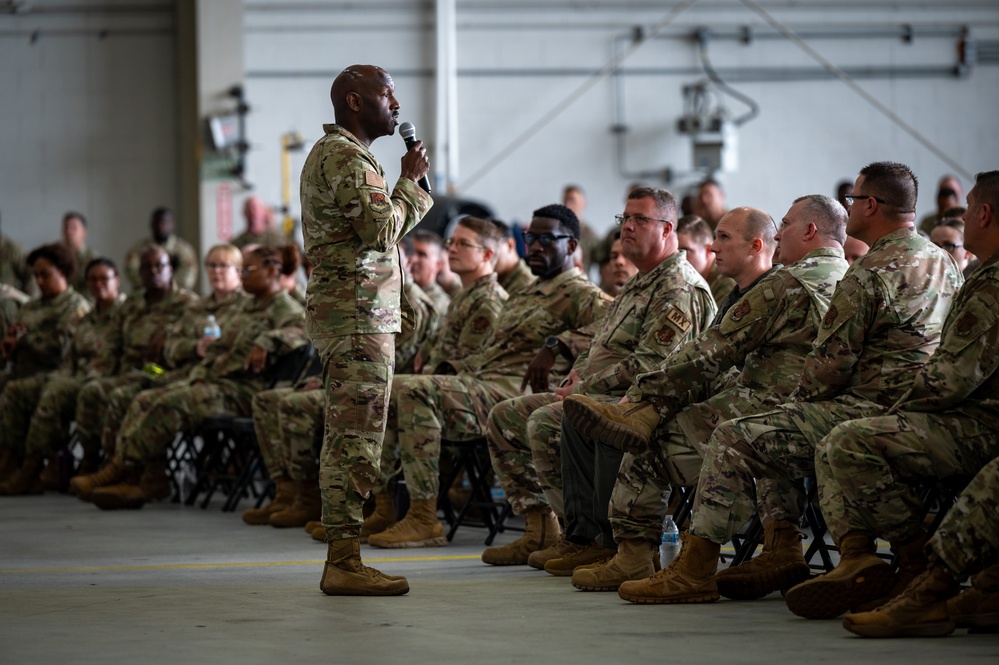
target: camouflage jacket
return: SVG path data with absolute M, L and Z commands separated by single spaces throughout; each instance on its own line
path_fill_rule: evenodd
M 837 286 L 811 352 L 806 359 L 800 382 L 791 397 L 791 401 L 821 401 L 844 393 L 851 398 L 891 407 L 910 386 L 918 368 L 928 360 L 939 343 L 942 326 L 962 279 L 953 258 L 909 228 L 892 232 L 875 241 L 867 254 L 853 263 Z
M 76 329 L 69 350 L 58 371 L 60 374 L 77 377 L 86 380 L 112 375 L 116 368 L 116 358 L 106 352 L 106 348 L 119 311 L 126 301 L 126 297 L 123 293 L 108 309 L 102 312 L 95 307 L 83 317 Z
M 512 295 L 531 285 L 536 281 L 536 277 L 532 274 L 529 267 L 522 260 L 517 263 L 515 268 L 500 282 L 501 287 L 506 291 L 508 295 Z
M 983 264 L 970 277 L 958 293 L 944 325 L 940 344 L 928 362 L 919 369 L 911 388 L 893 410 L 912 411 L 931 411 L 954 410 L 999 432 L 999 328 L 999 254 Z
M 118 374 L 123 374 L 142 367 L 148 361 L 162 362 L 160 358 L 154 359 L 148 357 L 150 342 L 158 335 L 166 332 L 193 308 L 197 307 L 199 299 L 195 294 L 174 285 L 173 289 L 162 301 L 148 304 L 142 293 L 132 295 L 117 313 L 116 322 L 110 333 L 106 350 L 113 358 L 110 362 L 117 360 Z
M 5 236 L 0 235 L 0 283 L 6 284 L 22 291 L 28 292 L 34 282 L 32 273 L 25 261 L 25 256 L 20 245 Z
M 6 335 L 7 327 L 16 321 L 18 312 L 21 307 L 30 300 L 29 296 L 18 289 L 0 281 L 0 339 Z M 0 367 L 3 367 L 4 359 L 0 358 Z
M 713 264 L 712 265 L 708 280 L 707 280 L 716 304 L 720 304 L 735 286 L 735 281 L 719 272 L 717 265 Z
M 400 315 L 401 277 L 398 241 L 415 226 L 432 205 L 432 198 L 410 179 L 400 178 L 391 193 L 387 190 L 383 170 L 368 149 L 346 130 L 334 124 L 324 124 L 325 136 L 315 144 L 305 162 L 301 178 L 302 224 L 306 254 L 314 267 L 307 290 L 307 330 L 314 337 L 363 333 L 398 333 L 401 329 Z
M 92 260 L 98 257 L 98 254 L 85 246 L 78 251 L 74 252 L 74 257 L 76 261 L 76 270 L 70 282 L 74 289 L 90 301 L 91 297 L 89 293 L 86 278 L 86 268 Z
M 702 399 L 711 389 L 712 383 L 734 367 L 739 370 L 737 385 L 786 397 L 797 385 L 805 358 L 809 354 L 837 283 L 842 278 L 848 267 L 841 248 L 822 248 L 811 251 L 799 261 L 772 271 L 745 292 L 720 321 L 672 356 L 659 370 L 640 376 L 633 389 L 628 392 L 629 401 L 650 399 L 656 403 L 665 418 L 675 415 L 693 399 Z
M 414 374 L 413 362 L 418 350 L 439 328 L 444 317 L 436 309 L 436 304 L 416 283 L 409 279 L 404 284 L 404 295 L 402 303 L 402 331 L 396 336 L 395 353 L 395 374 Z
M 228 325 L 222 328 L 222 337 L 209 345 L 205 357 L 189 372 L 188 379 L 209 381 L 227 379 L 262 390 L 265 382 L 263 374 L 257 374 L 245 366 L 251 350 L 255 345 L 268 352 L 268 363 L 272 364 L 274 356 L 310 343 L 303 327 L 305 323 L 305 311 L 286 291 L 282 290 L 271 296 L 247 299 L 241 308 L 227 318 Z
M 70 286 L 62 293 L 50 299 L 36 298 L 25 303 L 18 312 L 17 321 L 25 326 L 25 333 L 21 336 L 8 360 L 13 366 L 12 378 L 22 378 L 57 369 L 68 350 L 79 323 L 91 308 L 89 303 Z
M 202 299 L 184 312 L 179 321 L 170 326 L 168 330 L 163 352 L 166 368 L 177 369 L 199 363 L 202 359 L 197 354 L 197 345 L 203 337 L 208 315 L 214 315 L 220 330 L 225 331 L 233 324 L 233 320 L 249 302 L 252 298 L 240 288 L 226 295 L 220 302 L 211 296 Z
M 444 288 L 435 281 L 425 289 L 420 288 L 433 304 L 434 309 L 441 318 L 446 314 L 450 305 L 452 298 Z
M 440 363 L 450 360 L 454 361 L 463 359 L 481 350 L 495 327 L 504 303 L 507 299 L 507 292 L 499 285 L 495 272 L 479 278 L 467 289 L 463 289 L 452 302 L 438 333 L 430 344 L 425 344 L 421 351 L 424 361 L 423 373 L 428 374 L 433 373 Z
M 199 262 L 197 254 L 191 244 L 174 234 L 161 246 L 171 257 L 171 262 L 175 264 L 174 273 L 174 280 L 181 288 L 189 290 L 193 289 L 197 286 Z M 156 243 L 149 237 L 132 246 L 125 256 L 125 272 L 133 292 L 138 293 L 141 289 L 141 281 L 139 273 L 142 252 L 147 248 Z
M 263 231 L 258 233 L 252 233 L 246 230 L 238 236 L 230 240 L 229 242 L 241 250 L 250 245 L 258 245 L 276 247 L 280 247 L 285 245 L 290 241 L 279 231 L 272 228 L 267 228 Z
M 581 379 L 573 388 L 576 393 L 623 395 L 638 375 L 651 371 L 677 350 L 708 327 L 716 311 L 716 306 L 708 285 L 686 260 L 683 252 L 678 252 L 645 275 L 637 274 L 626 283 L 603 320 L 588 350 L 583 352 L 575 362 L 574 368 Z
M 586 279 L 577 268 L 572 268 L 551 279 L 536 281 L 532 286 L 508 298 L 491 336 L 483 350 L 462 360 L 448 362 L 457 370 L 471 374 L 476 378 L 501 382 L 509 389 L 518 389 L 528 365 L 542 347 L 546 338 L 564 331 L 583 328 L 605 316 L 612 299 Z

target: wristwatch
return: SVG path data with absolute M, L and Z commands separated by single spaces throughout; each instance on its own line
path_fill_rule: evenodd
M 553 336 L 549 336 L 545 341 L 544 345 L 555 355 L 557 356 L 561 354 L 561 344 L 557 337 Z

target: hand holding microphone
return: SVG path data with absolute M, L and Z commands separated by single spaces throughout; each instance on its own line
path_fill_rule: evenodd
M 401 175 L 418 183 L 427 193 L 431 193 L 431 187 L 427 176 L 430 166 L 422 141 L 415 140 L 415 126 L 409 122 L 403 122 L 399 127 L 400 136 L 404 139 L 408 152 L 402 157 L 402 170 Z

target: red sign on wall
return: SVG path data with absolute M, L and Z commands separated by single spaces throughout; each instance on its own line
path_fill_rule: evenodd
M 220 241 L 227 241 L 231 239 L 233 235 L 233 208 L 232 195 L 230 184 L 226 182 L 222 182 L 217 185 L 216 196 L 216 220 L 217 236 Z

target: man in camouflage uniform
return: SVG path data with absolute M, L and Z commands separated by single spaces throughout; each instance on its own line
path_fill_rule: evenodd
M 71 282 L 74 289 L 80 294 L 89 299 L 85 273 L 86 267 L 93 259 L 97 258 L 97 254 L 86 245 L 87 223 L 82 214 L 75 212 L 68 212 L 63 216 L 62 225 L 62 242 L 73 253 L 76 260 L 77 269 Z
M 883 596 L 894 577 L 888 564 L 873 553 L 875 537 L 887 539 L 900 558 L 899 577 L 889 595 L 897 595 L 927 564 L 923 549 L 927 537 L 919 518 L 922 501 L 914 485 L 920 478 L 942 478 L 973 474 L 999 453 L 999 262 L 999 171 L 980 174 L 968 197 L 966 245 L 983 261 L 955 298 L 935 353 L 918 371 L 909 389 L 886 415 L 841 423 L 819 442 L 815 454 L 815 470 L 823 516 L 842 554 L 836 570 L 792 589 L 786 596 L 790 610 L 807 618 L 831 617 Z
M 515 396 L 529 384 L 535 392 L 549 392 L 549 375 L 558 355 L 580 349 L 562 349 L 562 342 L 537 350 L 548 337 L 587 326 L 605 316 L 610 299 L 573 267 L 572 256 L 577 246 L 579 227 L 575 215 L 563 205 L 550 205 L 536 211 L 525 237 L 529 242 L 528 264 L 539 280 L 531 287 L 508 298 L 489 342 L 482 351 L 459 361 L 450 360 L 433 376 L 410 376 L 397 387 L 398 436 L 402 464 L 411 500 L 407 517 L 385 531 L 369 537 L 369 544 L 387 548 L 441 546 L 447 543 L 436 513 L 439 479 L 439 459 L 442 440 L 467 440 L 484 435 L 489 410 L 499 401 Z M 588 343 L 588 336 L 579 335 L 577 342 Z M 442 369 L 456 375 L 441 375 Z
M 418 253 L 415 243 L 407 235 L 400 244 L 404 251 L 406 264 L 403 269 L 404 275 L 401 330 L 395 341 L 395 374 L 410 374 L 414 372 L 414 362 L 420 347 L 434 337 L 441 326 L 451 300 L 441 288 L 431 279 L 430 287 L 435 296 L 431 296 L 413 277 L 408 264 Z
M 285 245 L 288 241 L 283 232 L 273 227 L 273 213 L 266 203 L 258 196 L 251 196 L 246 199 L 243 208 L 243 215 L 246 222 L 246 230 L 229 242 L 235 246 L 242 249 L 252 245 L 257 245 L 279 247 Z
M 421 229 L 417 229 L 407 236 L 412 242 L 412 251 L 408 255 L 409 270 L 413 281 L 418 285 L 434 304 L 435 309 L 441 317 L 445 315 L 452 298 L 438 282 L 438 276 L 447 262 L 443 239 L 435 233 Z M 401 373 L 397 366 L 397 373 Z
M 637 375 L 649 371 L 708 325 L 716 309 L 707 285 L 678 250 L 674 226 L 677 205 L 672 194 L 666 190 L 642 187 L 629 192 L 623 215 L 619 215 L 621 252 L 638 268 L 638 275 L 628 281 L 597 329 L 591 345 L 579 354 L 566 382 L 553 391 L 506 399 L 491 409 L 486 434 L 494 470 L 515 513 L 524 515 L 526 526 L 524 536 L 509 544 L 485 549 L 481 560 L 491 565 L 524 565 L 533 553 L 554 545 L 560 533 L 556 514 L 563 515 L 561 460 L 559 440 L 564 397 L 575 393 L 592 395 L 597 399 L 617 402 Z
M 613 490 L 609 497 L 609 520 L 593 506 L 604 537 L 612 526 L 618 552 L 607 564 L 573 573 L 573 585 L 588 591 L 615 591 L 624 580 L 647 578 L 662 528 L 664 494 L 672 484 L 695 485 L 707 442 L 716 425 L 732 418 L 763 412 L 778 406 L 794 389 L 836 285 L 848 268 L 841 249 L 845 238 L 846 211 L 835 199 L 813 194 L 796 200 L 787 212 L 775 237 L 773 222 L 759 210 L 755 217 L 762 223 L 752 230 L 775 239 L 780 257 L 787 265 L 765 274 L 711 329 L 673 356 L 659 370 L 639 377 L 620 412 L 631 411 L 630 426 L 645 422 L 649 436 L 633 445 L 621 446 L 633 450 L 624 454 Z M 729 226 L 742 209 L 727 213 L 718 226 L 719 266 L 729 272 L 733 267 L 728 245 L 731 235 L 743 235 Z M 791 546 L 787 564 L 808 575 L 808 568 L 801 554 L 798 525 L 783 523 L 777 531 Z M 718 384 L 733 367 L 738 375 L 733 384 L 718 391 Z M 752 268 L 736 276 L 737 284 L 746 284 L 762 266 Z M 767 523 L 767 548 L 758 560 L 766 560 L 776 524 Z M 581 431 L 589 431 L 602 440 L 600 428 L 579 420 Z M 708 400 L 690 405 L 692 396 L 711 395 Z M 567 441 L 576 429 L 568 423 L 564 428 Z M 773 251 L 768 245 L 760 254 L 766 254 L 766 266 Z M 758 598 L 773 589 L 759 589 L 751 595 Z M 648 403 L 637 419 L 632 409 Z M 720 573 L 718 585 L 725 593 Z
M 688 260 L 708 283 L 716 302 L 720 304 L 732 290 L 735 284 L 733 280 L 721 272 L 715 262 L 715 255 L 711 250 L 714 239 L 714 233 L 708 223 L 696 215 L 686 215 L 679 220 L 677 226 L 677 235 L 680 249 L 684 250 Z
M 0 380 L 0 413 L 6 422 L 0 430 L 0 480 L 4 480 L 16 471 L 18 461 L 24 454 L 23 427 L 15 427 L 10 420 L 16 413 L 25 411 L 23 405 L 34 401 L 50 375 L 60 366 L 69 348 L 80 321 L 91 309 L 87 300 L 75 291 L 69 283 L 75 271 L 75 260 L 70 250 L 59 242 L 35 248 L 27 257 L 40 292 L 40 297 L 30 300 L 19 310 L 17 319 L 0 342 L 0 352 L 11 365 L 11 371 Z
M 417 372 L 429 374 L 448 362 L 459 361 L 481 350 L 492 334 L 507 294 L 499 285 L 493 269 L 502 240 L 500 231 L 492 222 L 467 216 L 459 221 L 447 243 L 449 262 L 463 284 L 450 307 L 436 338 L 426 341 L 417 356 L 414 366 Z M 407 377 L 396 375 L 392 388 L 389 410 L 389 420 L 382 451 L 379 478 L 373 489 L 376 499 L 376 511 L 365 520 L 361 530 L 361 542 L 366 542 L 370 535 L 382 532 L 397 522 L 395 500 L 391 480 L 397 473 L 398 442 L 396 438 L 398 394 L 399 387 L 406 384 Z
M 838 422 L 883 413 L 910 387 L 914 370 L 927 360 L 939 342 L 941 326 L 962 279 L 950 257 L 917 234 L 912 227 L 918 182 L 907 166 L 880 161 L 862 169 L 856 183 L 846 231 L 871 245 L 871 251 L 848 269 L 836 289 L 799 382 L 788 402 L 775 411 L 725 422 L 717 427 L 709 442 L 696 493 L 692 523 L 679 556 L 668 568 L 644 580 L 623 582 L 618 595 L 629 601 L 643 603 L 710 602 L 720 598 L 714 575 L 720 548 L 752 515 L 756 502 L 763 522 L 800 521 L 800 492 L 781 493 L 778 488 L 812 475 L 815 446 Z M 787 585 L 784 580 L 776 579 L 777 589 Z
M 516 239 L 510 226 L 504 222 L 497 220 L 492 220 L 493 224 L 503 233 L 504 238 L 498 249 L 495 270 L 500 285 L 508 295 L 512 295 L 532 284 L 536 279 L 519 255 L 517 251 Z
M 929 541 L 927 548 L 929 559 L 926 570 L 911 582 L 899 598 L 871 612 L 848 614 L 843 620 L 844 627 L 851 632 L 868 637 L 917 637 L 949 635 L 956 627 L 993 631 L 999 628 L 999 530 L 996 525 L 999 521 L 999 457 L 984 466 L 961 494 L 954 506 L 950 508 L 939 529 Z M 971 587 L 959 593 L 959 582 L 973 574 Z
M 151 246 L 161 247 L 167 252 L 174 267 L 174 280 L 180 288 L 190 290 L 196 287 L 198 280 L 198 270 L 199 262 L 197 253 L 189 243 L 175 234 L 175 223 L 172 211 L 166 207 L 155 208 L 151 215 L 150 224 L 152 237 L 139 241 L 127 252 L 125 260 L 125 272 L 133 291 L 139 291 L 142 283 L 140 272 L 141 255 L 144 249 Z
M 376 480 L 393 374 L 395 336 L 400 330 L 401 273 L 397 243 L 428 212 L 433 200 L 416 184 L 430 169 L 420 140 L 402 158 L 401 176 L 390 194 L 382 168 L 368 149 L 373 140 L 394 133 L 399 110 L 391 77 L 382 68 L 358 64 L 339 73 L 330 90 L 337 124 L 324 124 L 325 136 L 316 143 L 305 162 L 301 179 L 303 230 L 306 252 L 314 268 L 308 286 L 307 326 L 323 362 L 326 397 L 325 431 L 320 461 L 320 488 L 323 502 L 322 519 L 329 545 L 320 589 L 328 595 L 401 595 L 410 590 L 406 578 L 386 576 L 362 564 L 358 547 L 363 503 Z
M 59 480 L 54 453 L 68 441 L 78 393 L 87 381 L 112 374 L 117 359 L 106 352 L 105 347 L 113 329 L 117 312 L 124 301 L 124 296 L 119 295 L 120 278 L 115 265 L 107 259 L 97 259 L 86 274 L 94 307 L 75 327 L 73 337 L 60 367 L 30 391 L 21 391 L 17 400 L 6 403 L 2 415 L 5 428 L 10 441 L 23 443 L 26 458 L 19 472 L 0 488 L 0 493 L 11 495 L 40 493 L 45 490 L 57 489 Z M 86 456 L 81 463 L 81 472 L 90 473 L 97 470 L 98 459 Z M 43 472 L 41 467 L 46 456 L 51 456 Z
M 116 388 L 129 387 L 136 392 L 147 386 L 150 377 L 142 375 L 142 369 L 150 363 L 160 365 L 164 363 L 163 352 L 166 330 L 197 306 L 198 298 L 190 292 L 179 288 L 173 281 L 170 257 L 164 249 L 158 246 L 150 246 L 142 253 L 140 267 L 144 290 L 127 301 L 120 309 L 105 348 L 117 367 L 117 374 L 91 380 L 81 388 L 76 403 L 77 434 L 86 457 L 95 458 L 99 456 L 105 417 L 111 392 Z M 70 491 L 83 499 L 89 498 L 91 476 L 76 477 L 71 482 Z M 114 450 L 106 447 L 104 451 L 105 462 L 110 462 Z
M 33 282 L 30 269 L 25 262 L 22 247 L 5 235 L 0 234 L 0 283 L 8 285 L 22 291 L 28 291 L 31 287 Z

